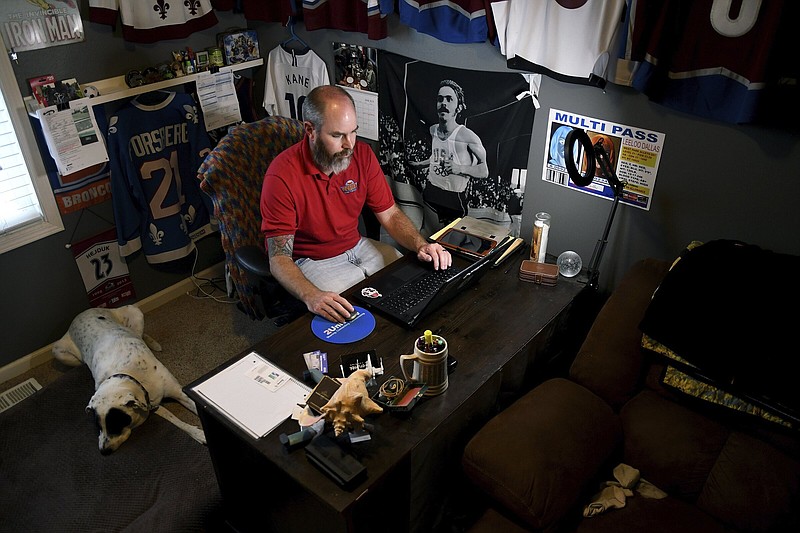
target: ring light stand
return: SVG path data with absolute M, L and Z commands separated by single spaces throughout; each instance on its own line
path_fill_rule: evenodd
M 595 175 L 595 166 L 599 165 L 602 175 L 608 182 L 614 194 L 613 202 L 602 237 L 596 244 L 588 268 L 588 286 L 594 289 L 598 288 L 600 262 L 606 245 L 619 200 L 626 182 L 620 181 L 613 169 L 608 155 L 600 140 L 594 146 L 585 131 L 579 128 L 573 128 L 565 138 L 565 162 L 570 178 L 575 184 L 583 187 L 591 184 Z M 586 162 L 586 170 L 584 175 L 576 166 L 575 159 Z M 574 152 L 576 141 L 580 144 L 582 151 L 576 158 Z

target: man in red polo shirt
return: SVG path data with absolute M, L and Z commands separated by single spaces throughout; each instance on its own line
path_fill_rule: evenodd
M 375 155 L 369 145 L 356 141 L 357 123 L 355 106 L 351 96 L 338 86 L 319 86 L 307 96 L 303 106 L 305 138 L 277 156 L 266 172 L 261 196 L 262 230 L 265 236 L 271 272 L 283 287 L 304 303 L 310 311 L 334 322 L 344 322 L 355 309 L 340 293 L 399 257 L 400 253 L 392 246 L 360 236 L 357 220 L 365 204 L 374 212 L 379 222 L 400 246 L 416 252 L 419 260 L 433 263 L 434 268 L 448 269 L 453 258 L 439 244 L 427 242 L 404 213 L 397 206 Z

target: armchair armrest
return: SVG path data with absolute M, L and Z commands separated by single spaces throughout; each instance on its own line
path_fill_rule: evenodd
M 253 245 L 247 245 L 239 248 L 234 251 L 234 256 L 237 262 L 247 271 L 257 276 L 265 278 L 271 277 L 269 265 L 269 260 L 265 252 L 261 247 Z
M 606 464 L 621 441 L 622 431 L 619 419 L 605 402 L 587 389 L 566 379 L 555 378 L 541 384 L 487 423 L 467 445 L 462 461 L 464 472 L 474 485 L 530 526 L 537 529 L 553 529 L 581 499 L 602 466 Z

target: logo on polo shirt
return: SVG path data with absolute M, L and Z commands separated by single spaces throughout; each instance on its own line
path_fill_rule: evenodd
M 358 188 L 358 184 L 354 180 L 350 179 L 343 184 L 340 188 L 344 194 L 349 194 L 355 192 Z

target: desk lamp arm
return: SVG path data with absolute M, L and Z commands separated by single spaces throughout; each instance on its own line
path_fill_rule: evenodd
M 567 170 L 573 182 L 580 186 L 586 186 L 592 183 L 596 164 L 600 167 L 603 176 L 608 182 L 614 194 L 612 205 L 601 239 L 596 243 L 588 268 L 588 286 L 594 289 L 598 289 L 599 273 L 599 267 L 618 205 L 626 182 L 619 179 L 614 170 L 607 153 L 600 140 L 593 145 L 585 131 L 579 128 L 573 128 L 566 137 L 565 144 L 565 158 Z M 585 175 L 578 170 L 575 162 L 577 158 L 573 154 L 574 146 L 576 141 L 582 146 L 587 169 Z

